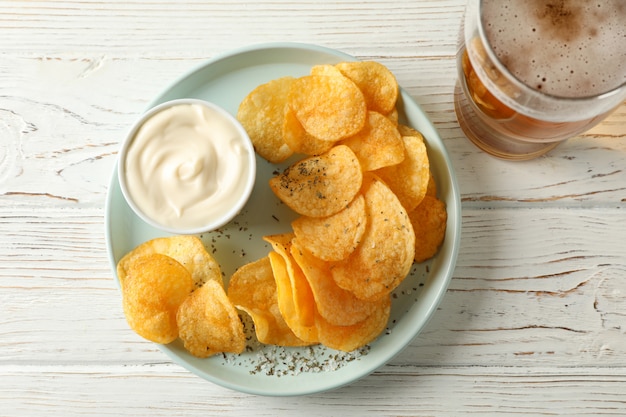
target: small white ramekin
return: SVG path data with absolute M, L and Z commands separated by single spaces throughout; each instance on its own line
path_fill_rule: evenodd
M 201 99 L 178 99 L 162 103 L 148 110 L 132 125 L 121 147 L 118 158 L 117 173 L 122 193 L 126 201 L 135 214 L 145 222 L 153 227 L 169 233 L 178 234 L 198 234 L 215 230 L 227 224 L 243 209 L 249 198 L 254 186 L 256 175 L 256 162 L 254 148 L 246 131 L 236 118 L 216 104 Z M 244 179 L 245 183 L 244 187 L 240 187 L 240 195 L 236 196 L 235 204 L 224 206 L 224 210 L 212 216 L 208 216 L 203 224 L 192 227 L 179 227 L 163 224 L 146 214 L 137 203 L 127 183 L 126 163 L 129 150 L 137 133 L 143 124 L 158 113 L 171 107 L 186 104 L 194 104 L 208 107 L 212 112 L 220 117 L 222 121 L 231 125 L 236 131 L 242 147 L 246 150 L 247 156 L 245 162 L 249 168 Z

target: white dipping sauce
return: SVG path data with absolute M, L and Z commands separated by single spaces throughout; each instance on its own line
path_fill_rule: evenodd
M 212 222 L 215 218 L 223 216 L 239 204 L 243 194 L 249 194 L 250 171 L 255 169 L 254 163 L 250 163 L 250 153 L 255 151 L 245 144 L 247 139 L 232 121 L 216 110 L 201 104 L 177 104 L 159 111 L 144 122 L 138 130 L 128 147 L 124 165 L 125 185 L 134 203 L 143 214 L 157 223 L 171 229 L 197 229 Z

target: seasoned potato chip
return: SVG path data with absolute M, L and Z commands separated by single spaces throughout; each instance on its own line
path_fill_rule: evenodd
M 229 282 L 227 295 L 236 307 L 244 311 L 250 315 L 254 323 L 255 332 L 258 340 L 262 343 L 283 346 L 302 346 L 310 344 L 297 338 L 285 321 L 279 309 L 276 284 L 269 257 L 265 257 L 241 267 L 233 274 Z
M 374 310 L 374 312 L 363 321 L 350 326 L 340 326 L 332 325 L 321 317 L 318 317 L 317 326 L 320 344 L 321 343 L 330 348 L 349 352 L 365 345 L 376 339 L 385 328 L 389 319 L 391 308 L 391 303 L 390 296 L 386 296 L 378 303 L 379 307 Z
M 389 294 L 407 275 L 413 262 L 415 251 L 415 235 L 410 221 L 406 212 L 395 195 L 379 178 L 372 174 L 367 174 L 364 178 L 363 191 L 368 222 L 361 244 L 348 258 L 333 264 L 331 269 L 334 280 L 340 287 L 353 292 L 357 297 L 366 300 L 377 300 Z
M 314 343 L 318 343 L 318 338 L 317 329 L 315 325 L 315 314 L 313 298 L 311 294 L 311 305 L 306 304 L 302 305 L 296 300 L 304 298 L 295 294 L 299 291 L 291 284 L 295 282 L 298 287 L 302 288 L 304 283 L 308 284 L 302 274 L 296 275 L 297 270 L 292 267 L 288 269 L 288 265 L 284 257 L 276 252 L 270 252 L 268 256 L 270 260 L 277 289 L 277 296 L 279 309 L 285 321 L 295 335 L 300 339 L 306 342 Z M 306 314 L 301 314 L 304 307 L 308 308 Z M 309 318 L 309 312 L 312 314 Z
M 283 140 L 283 120 L 288 98 L 288 93 L 295 78 L 287 76 L 272 80 L 257 87 L 244 98 L 239 107 L 237 114 L 237 118 L 248 133 L 256 151 L 260 156 L 273 163 L 279 163 L 291 156 L 292 151 Z
M 291 252 L 296 262 L 302 270 L 313 292 L 318 313 L 329 323 L 336 326 L 351 326 L 364 320 L 380 307 L 380 301 L 373 302 L 357 299 L 352 292 L 343 289 L 338 286 L 332 277 L 329 263 L 319 260 L 298 244 L 299 240 L 295 238 L 291 247 Z
M 285 233 L 277 234 L 265 236 L 262 238 L 271 245 L 273 250 L 280 254 L 281 256 L 285 256 L 289 251 L 292 241 L 296 234 L 289 232 Z
M 416 262 L 422 262 L 434 256 L 437 252 L 445 236 L 447 217 L 447 210 L 444 202 L 432 196 L 425 196 L 423 200 L 409 215 L 416 236 L 415 253 L 414 258 Z
M 404 143 L 405 153 L 405 157 L 403 161 L 398 164 L 382 168 L 376 171 L 376 174 L 391 188 L 407 211 L 413 210 L 422 200 L 426 194 L 430 178 L 430 169 L 429 160 L 424 142 L 421 136 L 403 136 L 402 139 Z
M 117 269 L 118 278 L 122 287 L 126 278 L 129 262 L 135 257 L 150 254 L 158 253 L 166 255 L 173 258 L 185 267 L 190 273 L 197 287 L 202 286 L 207 280 L 214 280 L 223 285 L 221 270 L 219 265 L 215 259 L 206 250 L 203 243 L 198 237 L 189 235 L 182 235 L 180 236 L 162 237 L 153 239 L 145 242 L 139 245 L 126 255 L 118 262 Z
M 321 140 L 336 141 L 354 134 L 361 130 L 365 122 L 367 110 L 365 100 L 362 93 L 354 83 L 345 77 L 316 75 L 311 75 L 297 78 L 292 84 L 289 95 L 289 105 L 306 131 Z
M 377 62 L 371 61 L 362 61 L 358 62 L 345 62 L 335 65 L 343 74 L 354 82 L 364 94 L 368 109 L 384 114 L 391 112 L 395 105 L 397 100 L 399 88 L 395 77 L 391 71 L 383 65 Z
M 129 326 L 142 337 L 156 343 L 165 344 L 172 342 L 178 337 L 178 327 L 176 321 L 176 314 L 179 307 L 192 291 L 194 286 L 190 273 L 178 262 L 172 258 L 162 254 L 155 253 L 134 257 L 129 260 L 125 269 L 126 274 L 122 292 L 123 309 Z
M 347 146 L 340 145 L 334 147 L 329 151 L 321 155 L 306 158 L 292 165 L 281 174 L 271 179 L 269 183 L 271 188 L 278 198 L 297 213 L 312 217 L 322 217 L 329 216 L 345 208 L 352 200 L 359 191 L 362 181 L 362 173 L 360 165 L 355 155 Z
M 194 356 L 204 358 L 221 352 L 240 353 L 245 349 L 245 336 L 243 330 L 243 324 L 234 306 L 228 298 L 222 286 L 217 281 L 208 281 L 200 288 L 196 290 L 181 304 L 176 317 L 179 330 L 179 335 L 186 349 Z
M 344 259 L 356 249 L 364 233 L 367 221 L 363 196 L 359 194 L 346 208 L 331 216 L 319 218 L 302 216 L 292 222 L 292 227 L 299 243 L 316 257 L 326 261 L 338 261 Z
M 288 109 L 285 114 L 283 129 L 283 138 L 286 144 L 291 148 L 293 152 L 309 155 L 319 155 L 328 151 L 334 146 L 335 142 L 320 140 L 306 132 L 292 110 Z
M 405 158 L 404 144 L 396 126 L 387 118 L 379 113 L 370 111 L 366 122 L 363 129 L 355 135 L 344 140 L 340 143 L 346 145 L 352 149 L 361 164 L 363 171 L 371 171 L 383 167 L 400 163 Z

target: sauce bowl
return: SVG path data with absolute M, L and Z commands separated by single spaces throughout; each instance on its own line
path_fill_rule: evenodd
M 236 118 L 222 108 L 208 101 L 184 98 L 170 101 L 157 105 L 142 115 L 132 126 L 120 150 L 117 174 L 123 196 L 136 215 L 151 226 L 166 232 L 178 234 L 197 234 L 218 229 L 232 220 L 246 204 L 253 189 L 256 173 L 255 151 L 248 135 Z

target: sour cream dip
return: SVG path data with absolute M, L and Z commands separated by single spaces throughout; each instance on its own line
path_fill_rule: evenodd
M 136 214 L 150 224 L 163 230 L 175 233 L 194 234 L 216 229 L 228 223 L 245 205 L 253 188 L 256 169 L 254 149 L 246 132 L 236 119 L 223 109 L 211 103 L 193 99 L 182 99 L 164 103 L 148 111 L 133 127 L 121 150 L 118 171 L 121 189 L 127 201 Z

